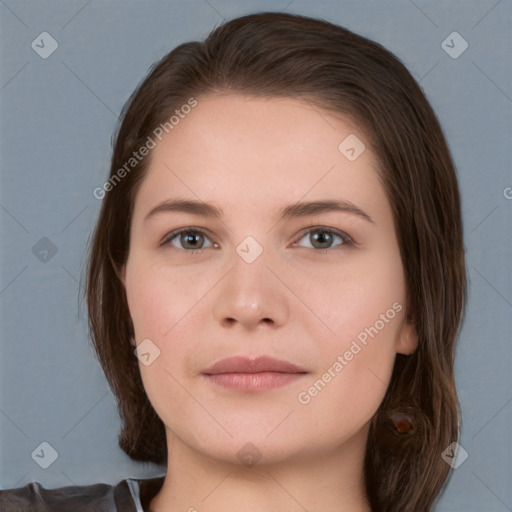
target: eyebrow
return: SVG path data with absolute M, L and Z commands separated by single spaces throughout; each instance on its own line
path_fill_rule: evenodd
M 298 217 L 303 217 L 328 212 L 342 212 L 357 216 L 371 223 L 376 223 L 366 212 L 351 202 L 346 200 L 315 200 L 317 201 L 301 202 L 291 204 L 282 209 L 277 220 L 281 220 Z M 221 219 L 223 216 L 223 210 L 212 204 L 200 201 L 176 198 L 177 199 L 167 200 L 154 207 L 145 217 L 144 221 L 159 213 L 168 212 L 180 212 L 203 216 L 204 217 L 213 217 Z

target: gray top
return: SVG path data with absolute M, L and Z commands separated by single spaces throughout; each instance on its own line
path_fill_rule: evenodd
M 147 479 L 135 479 L 129 478 L 121 481 L 115 485 L 101 483 L 81 486 L 70 486 L 53 489 L 46 489 L 37 482 L 32 482 L 20 488 L 4 490 L 0 490 L 0 511 L 5 512 L 67 512 L 71 510 L 75 512 L 148 512 L 151 499 L 158 493 L 163 484 L 164 476 Z

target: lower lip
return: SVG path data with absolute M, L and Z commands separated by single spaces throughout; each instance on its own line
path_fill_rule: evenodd
M 287 385 L 297 380 L 305 374 L 303 373 L 290 373 L 268 372 L 263 372 L 259 373 L 228 373 L 203 375 L 210 381 L 223 387 L 240 391 L 261 391 L 273 389 Z

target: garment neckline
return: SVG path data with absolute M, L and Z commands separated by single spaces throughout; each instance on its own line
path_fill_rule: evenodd
M 137 512 L 148 512 L 151 501 L 161 489 L 165 479 L 165 475 L 146 479 L 132 478 L 125 479 L 130 490 Z

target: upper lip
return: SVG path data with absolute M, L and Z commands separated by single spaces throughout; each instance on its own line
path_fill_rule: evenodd
M 202 372 L 207 375 L 211 375 L 227 373 L 253 373 L 274 372 L 295 374 L 296 373 L 307 373 L 306 370 L 290 362 L 273 358 L 269 356 L 263 356 L 255 358 L 251 358 L 243 356 L 233 356 L 220 360 Z

